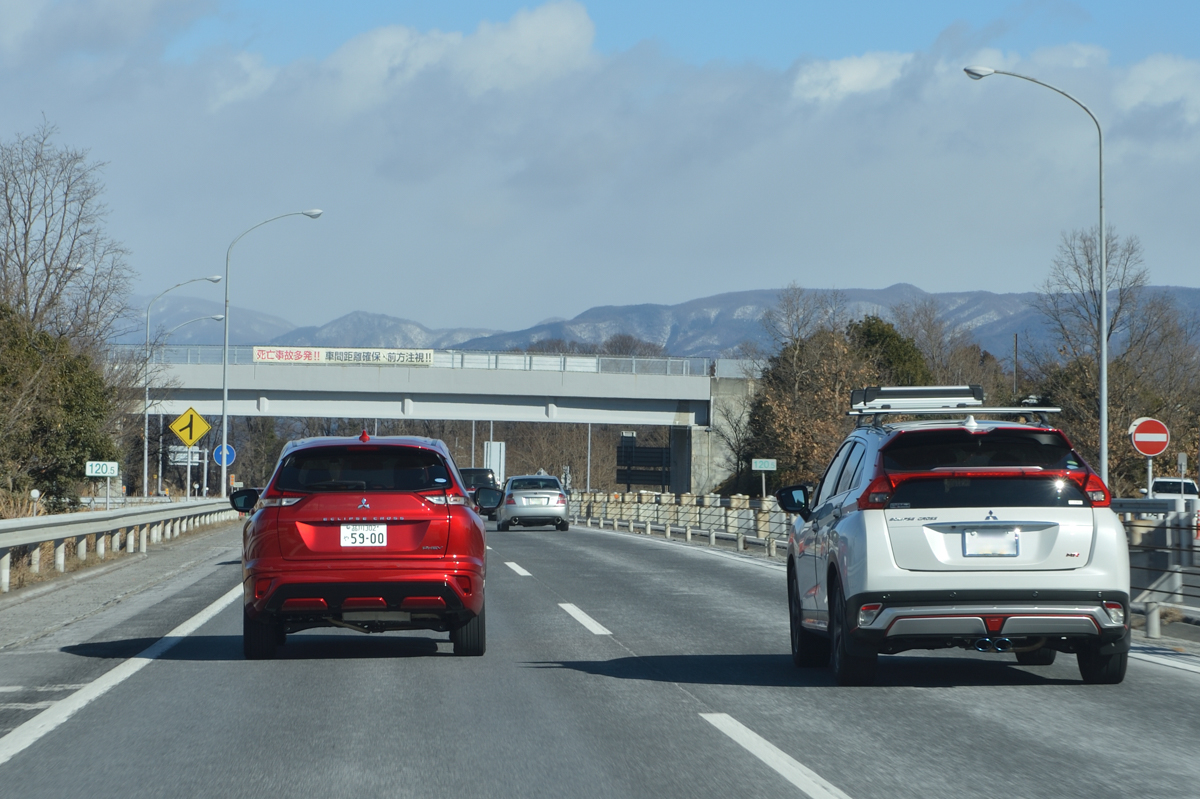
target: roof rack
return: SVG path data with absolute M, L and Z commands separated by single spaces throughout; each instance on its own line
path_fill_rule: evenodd
M 851 408 L 846 415 L 859 417 L 870 416 L 877 417 L 890 414 L 921 415 L 1026 414 L 1033 416 L 1061 412 L 1061 408 L 1030 405 L 1003 407 L 988 407 L 984 405 L 984 392 L 980 385 L 959 386 L 891 387 L 870 387 L 852 391 Z

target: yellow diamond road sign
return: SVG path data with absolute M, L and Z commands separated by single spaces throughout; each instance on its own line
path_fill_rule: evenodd
M 212 428 L 193 408 L 190 408 L 168 426 L 187 447 L 191 447 Z

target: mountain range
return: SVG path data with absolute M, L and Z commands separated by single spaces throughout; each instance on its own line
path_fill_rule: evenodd
M 549 339 L 598 344 L 619 332 L 662 345 L 669 354 L 680 356 L 721 357 L 747 341 L 767 346 L 761 315 L 777 302 L 776 290 L 751 290 L 714 295 L 673 305 L 647 304 L 594 307 L 569 320 L 547 321 L 513 332 L 468 327 L 432 329 L 414 321 L 375 313 L 353 312 L 320 326 L 298 327 L 282 318 L 247 309 L 230 308 L 230 342 L 236 344 L 258 344 L 453 349 L 507 351 Z M 969 334 L 981 347 L 994 353 L 1009 353 L 1014 334 L 1039 336 L 1044 324 L 1033 304 L 1036 292 L 998 294 L 984 291 L 929 293 L 903 282 L 883 289 L 839 289 L 848 315 L 856 319 L 871 314 L 887 318 L 896 304 L 934 298 L 944 320 Z M 192 297 L 167 297 L 156 303 L 150 326 L 160 332 L 179 321 L 221 313 L 221 303 Z M 174 345 L 221 344 L 223 325 L 207 320 L 179 327 L 168 339 Z M 1173 295 L 1182 313 L 1200 314 L 1200 288 L 1156 287 Z M 141 343 L 145 336 L 144 328 L 123 338 L 123 343 Z

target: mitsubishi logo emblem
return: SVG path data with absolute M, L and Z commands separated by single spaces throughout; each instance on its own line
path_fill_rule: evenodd
M 998 520 L 998 517 L 993 513 L 995 512 L 990 509 L 988 513 L 985 517 L 985 521 L 990 520 Z
M 370 507 L 365 497 L 363 497 L 360 502 L 358 508 L 361 509 L 365 508 L 369 509 Z

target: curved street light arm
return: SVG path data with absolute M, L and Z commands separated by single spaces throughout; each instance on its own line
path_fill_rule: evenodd
M 1107 252 L 1104 201 L 1103 136 L 1102 128 L 1097 118 L 1086 105 L 1062 89 L 1029 76 L 1007 71 L 995 70 L 984 67 L 969 67 L 964 70 L 973 80 L 978 80 L 990 74 L 1001 74 L 1025 80 L 1049 89 L 1065 97 L 1082 109 L 1094 123 L 1098 132 L 1099 194 L 1099 227 L 1098 232 L 1100 261 L 1099 312 L 1099 409 L 1099 433 L 1100 477 L 1108 485 L 1108 345 L 1109 331 L 1107 301 L 1108 287 Z

